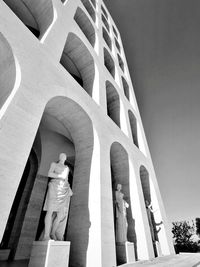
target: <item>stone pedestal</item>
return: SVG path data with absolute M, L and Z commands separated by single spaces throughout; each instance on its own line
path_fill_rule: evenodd
M 135 256 L 134 247 L 134 243 L 133 243 L 126 241 L 127 242 L 116 243 L 117 262 L 118 265 L 121 264 L 133 262 L 135 262 Z
M 158 257 L 163 256 L 162 253 L 160 244 L 157 240 L 155 243 L 156 249 L 158 256 Z
M 128 242 L 125 243 L 126 253 L 126 257 L 127 263 L 135 262 L 135 256 L 134 243 Z
M 10 249 L 1 249 L 0 252 L 0 261 L 4 261 L 8 260 L 9 255 L 10 253 Z
M 28 266 L 31 267 L 66 267 L 68 266 L 69 258 L 70 242 L 49 240 L 50 241 L 37 241 L 33 242 L 33 243 L 30 260 Z

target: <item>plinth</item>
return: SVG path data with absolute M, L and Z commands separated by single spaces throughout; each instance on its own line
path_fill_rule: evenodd
M 134 243 L 132 243 L 127 241 L 125 242 L 117 242 L 116 245 L 117 261 L 118 266 L 120 264 L 135 262 L 135 258 Z
M 33 244 L 29 263 L 28 267 L 67 267 L 68 265 L 69 260 L 70 242 L 64 241 L 58 241 L 51 240 L 47 241 L 37 241 L 33 242 Z

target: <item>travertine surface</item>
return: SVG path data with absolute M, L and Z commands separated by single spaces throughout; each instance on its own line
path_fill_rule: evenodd
M 55 143 L 49 138 L 42 137 L 35 151 L 37 155 L 39 168 L 39 175 L 44 175 L 55 152 L 55 160 L 59 153 L 68 151 L 58 151 L 61 147 L 65 150 L 69 150 L 69 155 L 75 158 L 73 181 L 73 189 L 74 194 L 71 201 L 66 239 L 71 242 L 70 257 L 71 266 L 104 267 L 116 266 L 116 250 L 114 229 L 113 200 L 112 194 L 114 183 L 121 182 L 129 201 L 130 208 L 128 212 L 129 234 L 130 240 L 135 235 L 135 246 L 138 259 L 148 259 L 154 257 L 154 253 L 144 200 L 144 195 L 150 195 L 153 207 L 157 211 L 155 215 L 156 221 L 163 221 L 159 235 L 162 255 L 168 255 L 174 252 L 171 236 L 145 136 L 131 81 L 119 32 L 102 1 L 98 0 L 94 8 L 91 0 L 69 0 L 65 1 L 53 0 L 40 0 L 28 1 L 26 6 L 20 1 L 5 0 L 9 6 L 0 0 L 0 84 L 3 88 L 0 105 L 0 213 L 0 239 L 2 238 L 17 189 L 19 184 L 37 133 L 52 131 L 56 136 Z M 103 37 L 103 26 L 113 42 L 111 51 Z M 32 209 L 28 204 L 25 214 L 24 226 L 31 215 L 31 210 L 36 210 L 39 215 L 39 207 Z M 30 223 L 30 228 L 23 227 L 23 239 L 27 241 L 33 229 Z M 25 24 L 38 32 L 38 39 L 29 31 Z M 82 79 L 82 86 L 76 82 L 69 72 L 78 79 Z M 145 167 L 146 172 L 145 176 L 140 172 L 141 166 Z M 50 118 L 44 128 L 40 122 Z M 115 169 L 115 175 L 111 175 L 111 163 Z M 32 196 L 38 195 L 33 187 Z M 109 54 L 109 58 L 104 53 L 104 47 Z M 140 183 L 143 175 L 146 182 Z M 123 59 L 124 73 L 121 68 L 122 64 Z M 120 52 L 120 62 L 117 60 Z M 125 165 L 126 171 L 122 171 Z M 41 194 L 45 195 L 45 189 Z M 14 14 L 9 7 L 13 8 Z

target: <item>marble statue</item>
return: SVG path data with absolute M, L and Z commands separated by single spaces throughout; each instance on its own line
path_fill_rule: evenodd
M 127 221 L 126 210 L 129 206 L 129 205 L 124 199 L 124 194 L 121 192 L 122 186 L 121 184 L 117 184 L 117 189 L 115 192 L 115 202 L 116 220 L 116 242 L 121 243 L 126 242 L 127 240 L 127 231 L 128 225 Z
M 156 226 L 158 226 L 162 224 L 163 222 L 161 221 L 160 223 L 156 223 L 154 217 L 153 213 L 155 212 L 152 207 L 152 204 L 147 200 L 145 201 L 146 207 L 148 220 L 150 228 L 152 240 L 154 242 L 159 241 L 158 237 L 158 233 L 161 229 L 161 227 L 159 227 L 159 228 L 158 230 Z
M 70 198 L 73 194 L 73 193 L 68 182 L 69 168 L 65 163 L 67 158 L 66 153 L 62 153 L 59 155 L 59 159 L 58 163 L 52 162 L 48 173 L 48 177 L 51 178 L 48 184 L 48 189 L 43 210 L 46 211 L 44 232 L 43 241 L 50 240 L 50 239 L 59 240 L 61 237 L 56 236 L 56 232 L 59 227 L 59 225 L 68 212 L 69 202 L 70 202 Z

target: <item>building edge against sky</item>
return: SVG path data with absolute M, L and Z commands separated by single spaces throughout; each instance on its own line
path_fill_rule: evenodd
M 29 259 L 33 240 L 37 239 L 41 228 L 42 208 L 48 181 L 47 174 L 50 163 L 56 161 L 60 152 L 66 152 L 68 156 L 68 163 L 74 171 L 70 182 L 74 193 L 71 202 L 65 239 L 71 241 L 70 256 L 70 266 L 116 266 L 116 252 L 113 201 L 113 192 L 118 183 L 122 184 L 122 190 L 129 205 L 127 213 L 128 227 L 128 241 L 134 243 L 136 258 L 140 260 L 156 257 L 144 201 L 152 202 L 156 222 L 164 221 L 158 234 L 160 248 L 159 255 L 168 255 L 174 252 L 171 235 L 155 175 L 131 81 L 119 32 L 103 2 L 99 0 L 69 0 L 65 1 L 49 0 L 29 2 L 5 0 L 0 2 L 0 82 L 1 86 L 0 99 L 0 151 L 1 165 L 0 210 L 1 218 L 0 223 L 1 249 L 9 249 L 10 259 Z

